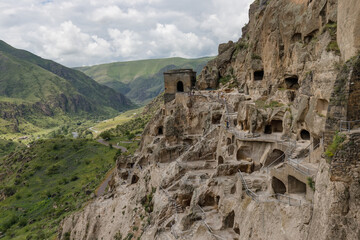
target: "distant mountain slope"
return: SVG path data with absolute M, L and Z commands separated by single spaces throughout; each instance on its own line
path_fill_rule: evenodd
M 53 117 L 54 115 L 59 116 L 63 114 L 80 116 L 84 114 L 87 116 L 112 115 L 120 111 L 128 109 L 134 106 L 130 100 L 123 95 L 106 86 L 100 84 L 81 72 L 73 69 L 68 68 L 52 61 L 43 59 L 27 51 L 16 49 L 0 40 L 0 117 L 2 120 L 9 121 L 16 125 L 19 125 L 19 119 L 24 119 L 33 123 L 43 116 Z M 18 131 L 15 125 L 13 130 Z M 35 116 L 39 116 L 37 120 Z
M 204 57 L 206 58 L 192 59 L 177 58 L 155 59 L 125 62 L 120 62 L 98 65 L 87 67 L 82 67 L 76 68 L 94 79 L 98 82 L 112 88 L 125 95 L 135 102 L 141 104 L 147 103 L 161 92 L 164 90 L 163 79 L 163 72 L 169 70 L 179 68 L 191 68 L 199 73 L 209 60 L 213 59 L 213 57 Z

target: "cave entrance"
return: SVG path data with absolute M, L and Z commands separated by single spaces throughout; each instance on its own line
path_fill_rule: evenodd
M 212 115 L 212 124 L 220 124 L 221 118 L 222 118 L 222 114 L 216 113 Z
M 184 86 L 182 81 L 178 81 L 177 84 L 177 92 L 184 92 Z
M 157 130 L 157 135 L 163 135 L 163 127 L 161 126 L 159 126 Z
M 262 70 L 258 71 L 255 71 L 254 74 L 254 79 L 255 81 L 259 81 L 263 80 L 264 76 L 264 71 Z
M 245 160 L 249 158 L 250 158 L 251 154 L 250 155 L 250 150 L 245 147 L 240 147 L 242 148 L 239 148 L 236 155 L 237 161 Z
M 278 164 L 285 161 L 285 155 L 283 151 L 276 149 L 274 149 L 268 156 L 264 163 L 265 168 L 266 167 L 270 165 L 276 161 L 276 164 Z
M 265 128 L 264 133 L 267 134 L 272 134 L 272 126 L 270 125 L 266 125 Z
M 275 177 L 273 177 L 272 180 L 272 186 L 274 193 L 279 194 L 285 194 L 286 192 L 286 187 L 284 183 L 282 181 Z
M 224 158 L 221 156 L 219 156 L 218 159 L 218 163 L 219 165 L 224 163 Z
M 298 82 L 298 77 L 296 76 L 290 76 L 292 77 L 285 78 L 285 80 L 286 88 L 292 90 L 297 90 L 301 87 L 300 86 Z
M 283 124 L 282 120 L 273 120 L 271 121 L 272 131 L 274 132 L 278 132 L 282 133 L 283 131 Z
M 202 207 L 211 206 L 216 206 L 218 201 L 220 198 L 221 197 L 217 198 L 216 198 L 214 194 L 212 192 L 209 192 L 205 193 L 205 195 L 200 196 L 198 204 Z
M 301 129 L 300 135 L 302 140 L 310 140 L 310 134 L 307 130 L 303 129 L 302 131 Z
M 226 217 L 224 220 L 224 227 L 227 228 L 233 228 L 234 226 L 234 218 L 235 216 L 234 211 L 231 211 Z
M 306 195 L 306 184 L 302 182 L 294 177 L 290 175 L 288 177 L 288 187 L 289 193 L 305 193 Z
M 138 182 L 139 178 L 137 175 L 133 175 L 131 179 L 131 184 L 134 184 Z

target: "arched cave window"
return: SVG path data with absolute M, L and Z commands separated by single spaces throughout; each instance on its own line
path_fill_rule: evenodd
M 286 192 L 286 187 L 284 183 L 280 180 L 275 177 L 273 177 L 272 182 L 272 187 L 275 193 L 278 194 L 285 194 Z
M 159 128 L 158 126 L 157 135 L 163 135 L 163 128 L 161 125 Z
M 184 92 L 184 86 L 182 81 L 178 81 L 177 84 L 177 92 Z
M 303 129 L 302 131 L 301 129 L 300 135 L 302 140 L 310 140 L 310 134 L 307 130 Z
M 219 165 L 224 163 L 224 160 L 222 156 L 219 156 L 218 159 L 218 163 Z
M 276 165 L 282 162 L 284 162 L 285 158 L 284 152 L 280 150 L 276 149 L 274 149 L 268 156 L 264 163 L 264 166 L 269 166 L 271 164 L 276 161 L 276 164 L 274 163 Z

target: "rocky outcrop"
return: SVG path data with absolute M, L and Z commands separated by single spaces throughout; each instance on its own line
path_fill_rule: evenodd
M 176 93 L 173 101 L 166 103 L 149 123 L 145 129 L 139 149 L 134 156 L 128 159 L 118 159 L 118 167 L 109 193 L 95 200 L 78 213 L 64 220 L 59 231 L 59 240 L 69 236 L 75 239 L 110 239 L 118 237 L 136 237 L 143 239 L 358 239 L 359 186 L 358 151 L 358 134 L 351 132 L 348 140 L 335 152 L 331 164 L 324 157 L 324 150 L 334 135 L 335 117 L 338 108 L 353 120 L 358 117 L 357 64 L 356 58 L 342 67 L 341 54 L 336 47 L 336 27 L 338 2 L 334 0 L 309 1 L 301 0 L 280 0 L 276 1 L 255 1 L 250 8 L 250 22 L 243 30 L 243 37 L 236 43 L 230 42 L 219 46 L 219 56 L 205 67 L 197 83 L 198 90 L 194 94 Z

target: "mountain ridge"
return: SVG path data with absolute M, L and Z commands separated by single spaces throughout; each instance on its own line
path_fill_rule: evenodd
M 152 59 L 122 62 L 117 62 L 97 65 L 84 67 L 77 67 L 76 69 L 81 71 L 96 80 L 97 82 L 112 88 L 128 97 L 133 101 L 141 105 L 143 105 L 149 102 L 164 90 L 163 79 L 162 81 L 163 72 L 178 68 L 191 68 L 198 72 L 200 72 L 207 62 L 213 59 L 215 57 L 207 57 L 191 59 L 187 59 L 178 57 L 172 58 Z

